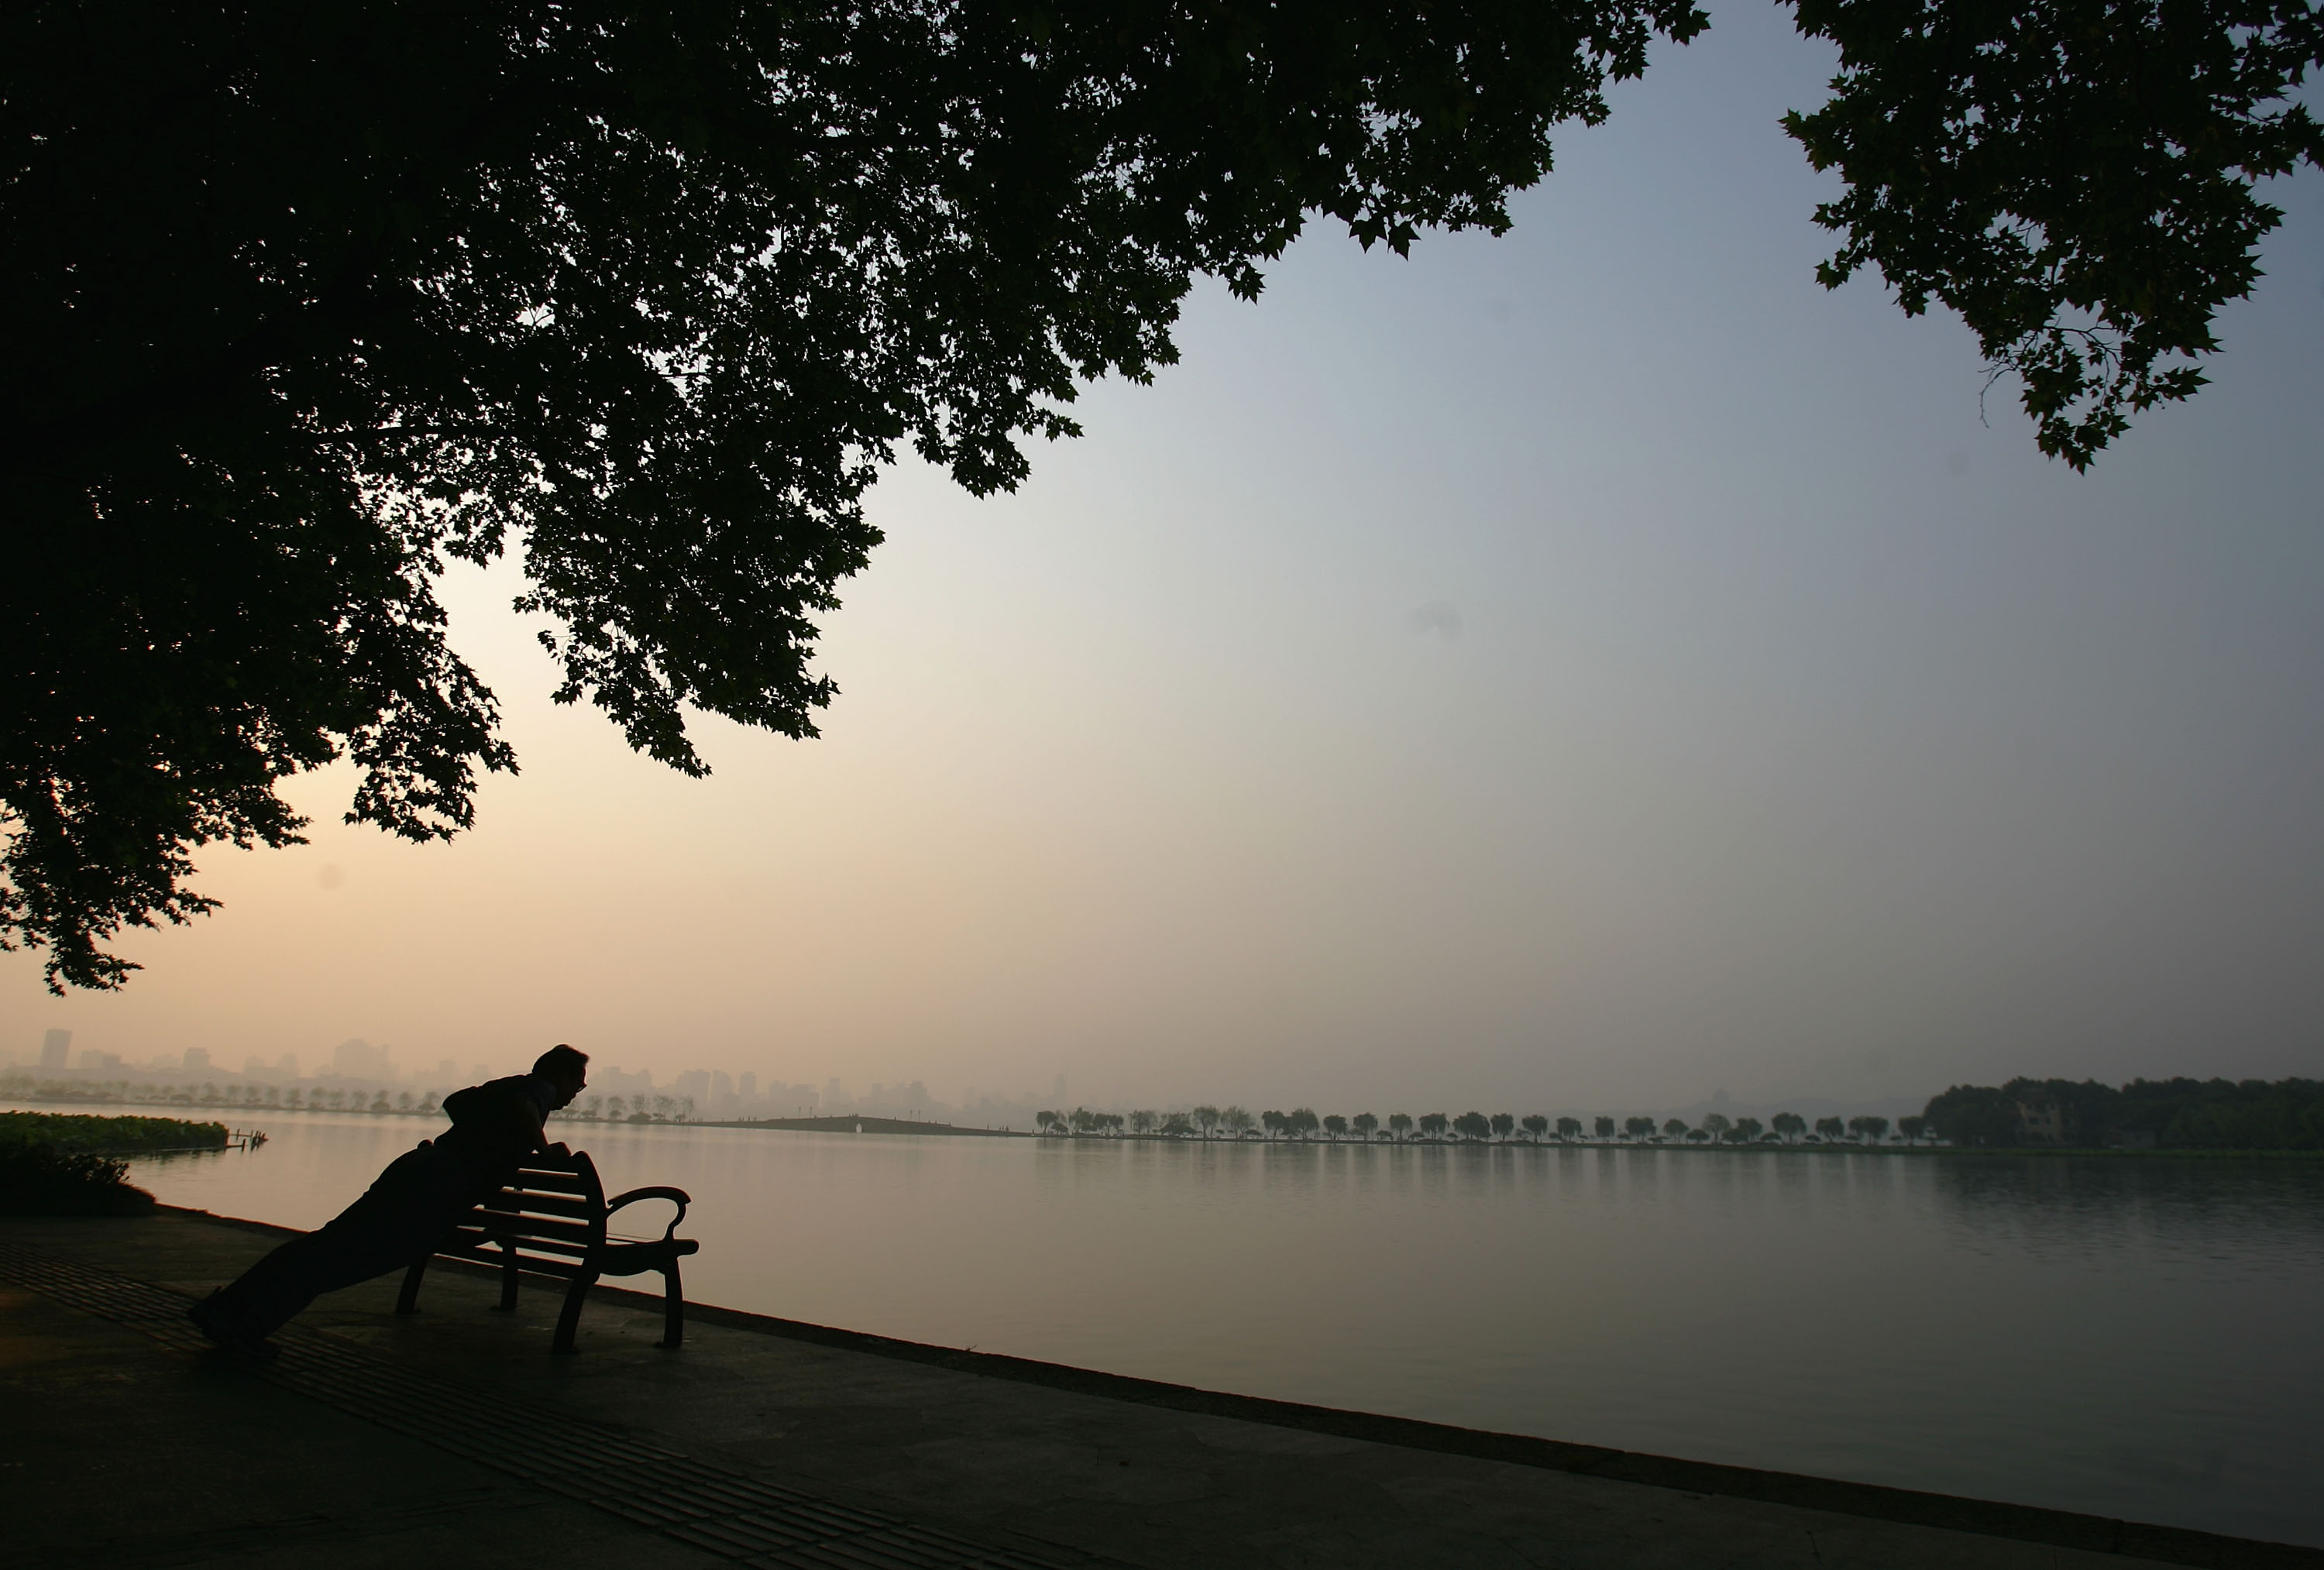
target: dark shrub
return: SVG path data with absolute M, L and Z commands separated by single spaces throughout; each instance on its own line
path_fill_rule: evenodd
M 125 1163 L 111 1158 L 57 1150 L 43 1143 L 0 1143 L 0 1216 L 126 1216 L 150 1213 L 155 1204 L 150 1193 L 124 1182 Z

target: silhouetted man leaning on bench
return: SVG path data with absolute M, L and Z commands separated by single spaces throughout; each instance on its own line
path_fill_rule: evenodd
M 232 1283 L 189 1310 L 193 1323 L 215 1344 L 250 1357 L 271 1358 L 276 1350 L 267 1337 L 322 1294 L 404 1268 L 430 1253 L 466 1213 L 503 1187 L 526 1157 L 540 1151 L 562 1157 L 566 1147 L 548 1144 L 542 1125 L 549 1113 L 568 1104 L 586 1085 L 586 1055 L 562 1043 L 540 1057 L 530 1074 L 498 1079 L 455 1092 L 443 1104 L 453 1127 L 392 1161 L 363 1196 L 324 1227 L 285 1242 Z

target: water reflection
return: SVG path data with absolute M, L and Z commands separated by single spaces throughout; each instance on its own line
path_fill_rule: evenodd
M 2041 1503 L 2278 1538 L 2324 1543 L 2312 1477 L 2324 1474 L 2324 1363 L 2311 1327 L 2324 1319 L 2324 1169 L 2294 1163 L 1857 1157 L 1826 1153 L 1009 1141 L 606 1127 L 577 1134 L 615 1187 L 672 1181 L 694 1191 L 692 1295 L 792 1317 L 1221 1388 L 1712 1459 Z M 261 1152 L 137 1171 L 165 1199 L 307 1226 L 324 1218 L 422 1131 L 401 1122 L 309 1116 L 272 1120 Z
M 1956 1247 L 1977 1252 L 2007 1249 L 2042 1257 L 2094 1259 L 2135 1251 L 2157 1269 L 2199 1268 L 2232 1276 L 2296 1280 L 2324 1266 L 2324 1163 L 2216 1160 L 2084 1161 L 1996 1158 L 1934 1162 L 1936 1186 Z

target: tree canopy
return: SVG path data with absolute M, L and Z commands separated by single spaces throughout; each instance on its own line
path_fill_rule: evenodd
M 2043 1101 L 2058 1111 L 2059 1138 L 2067 1144 L 2097 1147 L 2120 1143 L 2132 1137 L 2159 1148 L 2324 1150 L 2324 1083 L 2293 1077 L 2280 1081 L 2173 1079 L 2163 1080 L 2135 1079 L 2116 1088 L 2098 1082 L 2017 1078 L 1997 1087 L 1954 1086 L 1930 1100 L 1923 1123 L 1937 1136 L 1964 1146 L 2016 1147 L 2024 1144 L 2024 1108 Z
M 2282 214 L 2254 195 L 2254 180 L 2324 161 L 2324 127 L 2288 95 L 2324 58 L 2324 12 L 2302 0 L 1794 0 L 1800 30 L 1837 43 L 1844 66 L 1823 108 L 1784 118 L 1817 168 L 1839 170 L 1847 192 L 1815 216 L 1844 241 L 1820 274 L 1833 288 L 1867 265 L 1877 268 L 1912 315 L 1936 299 L 1965 318 L 1996 374 L 2015 373 L 2042 450 L 2082 469 L 2143 409 L 2191 395 L 2205 381 L 2194 361 L 2218 348 L 2210 326 L 2220 306 L 2246 294 L 2260 274 L 2255 251 Z
M 518 553 L 568 702 L 597 703 L 641 751 L 696 775 L 689 708 L 803 738 L 836 689 L 810 667 L 817 621 L 878 540 L 862 502 L 881 466 L 908 447 L 981 494 L 1019 482 L 1026 438 L 1070 436 L 1076 386 L 1109 373 L 1142 381 L 1175 359 L 1170 327 L 1194 278 L 1213 275 L 1246 298 L 1312 215 L 1402 253 L 1424 228 L 1507 228 L 1508 197 L 1548 171 L 1553 128 L 1605 117 L 1605 87 L 1706 25 L 1692 0 L 1305 0 L 678 5 L 26 0 L 0 16 L 0 280 L 9 312 L 0 443 L 14 559 L 1 583 L 1 942 L 46 949 L 50 985 L 118 986 L 133 967 L 105 948 L 123 926 L 183 921 L 211 907 L 184 883 L 200 845 L 293 843 L 303 822 L 275 794 L 285 777 L 344 756 L 362 770 L 349 817 L 423 841 L 469 826 L 479 774 L 515 768 L 491 693 L 447 644 L 433 583 L 447 564 Z M 2251 285 L 2254 245 L 2277 219 L 2253 181 L 2319 155 L 2317 125 L 2284 96 L 2318 59 L 2319 13 L 2298 0 L 2042 0 L 2031 5 L 1800 0 L 1800 27 L 1839 42 L 1845 65 L 1831 103 L 1791 129 L 1848 189 L 1819 216 L 1844 237 L 1826 281 L 1877 266 L 1915 312 L 1933 298 L 1963 313 L 1997 368 L 2020 372 L 2046 448 L 2080 465 L 2153 400 L 2191 393 L 2214 309 Z

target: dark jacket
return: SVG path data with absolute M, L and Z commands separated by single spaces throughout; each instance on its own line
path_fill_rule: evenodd
M 503 1078 L 454 1092 L 444 1099 L 443 1107 L 453 1126 L 435 1142 L 438 1147 L 457 1157 L 475 1177 L 479 1186 L 497 1187 L 506 1182 L 522 1159 L 537 1148 L 534 1130 L 558 1105 L 556 1088 L 546 1077 L 536 1073 Z M 530 1119 L 523 1115 L 526 1108 L 535 1115 Z

